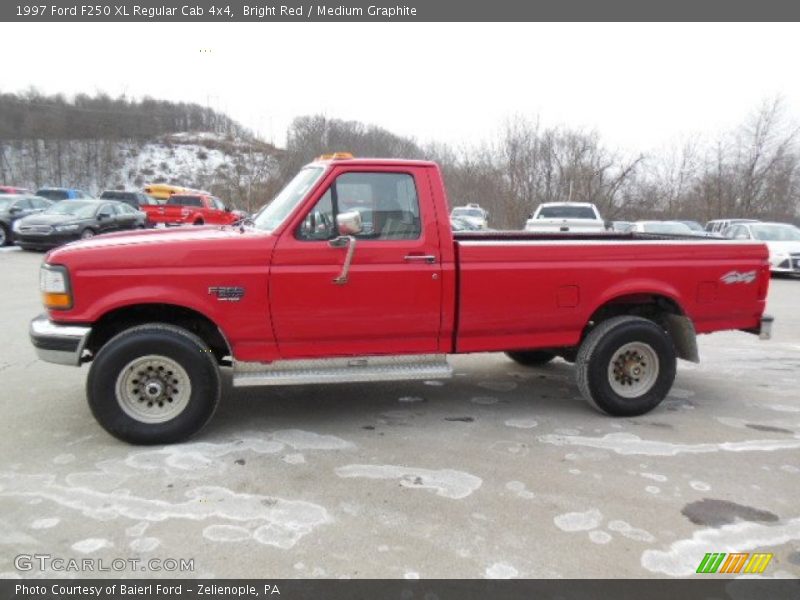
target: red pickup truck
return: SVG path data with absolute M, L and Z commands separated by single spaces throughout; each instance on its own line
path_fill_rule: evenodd
M 739 329 L 769 338 L 772 318 L 763 315 L 769 282 L 768 249 L 761 243 L 648 234 L 487 232 L 451 233 L 446 196 L 439 167 L 432 162 L 335 158 L 310 163 L 248 226 L 163 230 L 108 235 L 51 251 L 41 269 L 41 289 L 47 313 L 31 321 L 30 336 L 41 360 L 76 366 L 91 361 L 87 389 L 89 405 L 99 423 L 113 435 L 133 443 L 169 443 L 196 433 L 210 418 L 221 396 L 220 367 L 232 367 L 233 386 L 275 385 L 445 378 L 451 375 L 447 354 L 502 351 L 522 365 L 540 365 L 558 356 L 574 363 L 579 390 L 592 405 L 609 415 L 636 416 L 654 409 L 668 393 L 676 373 L 676 358 L 698 361 L 696 334 Z
M 181 225 L 185 224 L 198 225 L 212 224 L 223 225 L 232 224 L 241 218 L 239 214 L 232 211 L 218 198 L 207 194 L 175 194 L 166 200 L 164 204 L 145 205 L 140 208 L 148 215 L 148 221 L 154 224 Z

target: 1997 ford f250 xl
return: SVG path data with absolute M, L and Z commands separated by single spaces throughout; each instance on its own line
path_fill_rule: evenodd
M 41 360 L 76 366 L 91 361 L 87 386 L 89 406 L 100 424 L 119 439 L 143 444 L 176 442 L 200 430 L 213 414 L 221 395 L 220 366 L 231 366 L 233 386 L 278 385 L 450 377 L 447 354 L 502 351 L 522 365 L 540 365 L 559 355 L 574 364 L 579 389 L 591 404 L 609 415 L 630 416 L 649 412 L 664 399 L 675 378 L 677 357 L 697 362 L 696 334 L 738 329 L 768 337 L 772 319 L 763 315 L 769 280 L 768 249 L 761 243 L 639 234 L 487 232 L 451 233 L 441 172 L 435 163 L 406 160 L 368 160 L 333 154 L 307 165 L 250 225 L 109 234 L 49 252 L 41 269 L 41 290 L 48 313 L 31 321 L 30 336 Z

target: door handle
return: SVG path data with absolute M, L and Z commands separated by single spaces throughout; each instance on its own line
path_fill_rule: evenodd
M 436 256 L 432 255 L 419 255 L 413 254 L 411 255 L 406 255 L 403 259 L 407 262 L 424 262 L 430 264 L 434 264 L 436 261 Z

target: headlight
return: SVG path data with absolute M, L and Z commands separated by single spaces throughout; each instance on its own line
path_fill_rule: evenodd
M 21 230 L 20 229 L 21 220 L 17 220 L 13 222 L 12 228 L 13 232 L 17 233 Z
M 53 229 L 57 232 L 66 232 L 77 231 L 81 227 L 77 224 L 69 224 L 65 225 L 56 225 Z
M 790 256 L 788 252 L 776 252 L 771 254 L 770 258 L 770 262 L 775 265 L 777 265 L 785 261 L 790 261 Z
M 65 310 L 72 307 L 72 298 L 67 268 L 63 266 L 44 264 L 40 270 L 40 290 L 42 294 L 43 304 L 49 309 Z

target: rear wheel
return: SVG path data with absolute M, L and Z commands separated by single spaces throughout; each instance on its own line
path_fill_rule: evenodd
M 94 237 L 95 235 L 95 231 L 90 228 L 86 228 L 81 234 L 81 239 L 90 239 Z
M 220 376 L 213 354 L 200 338 L 181 328 L 165 324 L 153 324 L 136 327 L 119 334 L 103 346 L 92 363 L 87 383 L 89 405 L 96 419 L 109 433 L 122 440 L 137 444 L 156 444 L 177 442 L 197 433 L 210 419 L 216 408 L 220 395 Z
M 579 349 L 576 362 L 576 376 L 579 389 L 586 400 L 599 410 L 613 416 L 634 416 L 644 414 L 656 407 L 666 396 L 674 381 L 676 370 L 676 355 L 672 341 L 664 330 L 654 322 L 640 317 L 622 316 L 612 318 L 597 325 L 586 337 Z
M 512 351 L 506 352 L 506 355 L 514 361 L 523 366 L 534 366 L 546 364 L 555 358 L 556 354 L 551 352 L 540 350 L 533 350 L 529 351 Z
M 11 236 L 8 229 L 6 225 L 0 223 L 0 247 L 8 245 L 11 243 Z
M 201 219 L 197 219 L 199 220 L 194 221 L 193 225 L 197 226 L 201 226 L 204 225 L 204 221 Z

